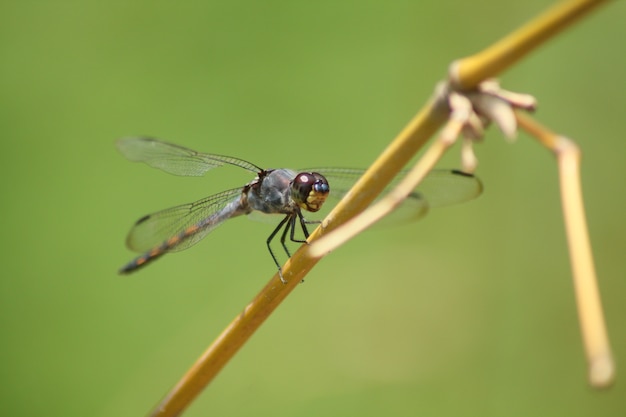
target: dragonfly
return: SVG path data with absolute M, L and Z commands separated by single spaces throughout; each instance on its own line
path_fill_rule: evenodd
M 363 169 L 327 168 L 299 170 L 285 169 L 265 169 L 239 158 L 195 151 L 184 147 L 149 137 L 130 137 L 117 140 L 117 149 L 130 161 L 145 163 L 150 166 L 178 176 L 202 176 L 209 170 L 227 165 L 235 166 L 254 173 L 255 177 L 245 185 L 215 194 L 195 202 L 176 206 L 141 217 L 132 227 L 126 239 L 126 247 L 141 254 L 118 270 L 122 274 L 132 273 L 168 253 L 184 250 L 196 244 L 228 219 L 255 213 L 284 216 L 266 240 L 266 246 L 278 270 L 280 278 L 284 282 L 281 266 L 272 247 L 272 241 L 280 232 L 280 243 L 287 256 L 292 257 L 286 241 L 288 235 L 291 242 L 306 243 L 310 235 L 307 226 L 321 221 L 309 218 L 309 214 L 321 214 L 325 202 L 332 199 L 338 201 L 364 173 Z M 417 190 L 408 197 L 395 217 L 413 220 L 422 217 L 430 208 L 463 202 L 477 197 L 482 191 L 482 183 L 473 175 L 454 170 L 434 170 L 425 179 Z M 304 239 L 295 235 L 299 225 Z M 403 178 L 401 173 L 395 182 Z

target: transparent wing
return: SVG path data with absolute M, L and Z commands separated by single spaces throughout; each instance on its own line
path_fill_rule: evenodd
M 425 197 L 428 202 L 429 207 L 435 208 L 457 204 L 469 201 L 479 196 L 483 190 L 482 182 L 478 178 L 473 175 L 456 170 L 432 170 L 421 184 L 417 187 L 416 191 Z M 403 171 L 400 177 L 395 179 L 392 185 L 396 184 L 409 171 Z
M 166 251 L 171 252 L 183 250 L 195 244 L 227 219 L 235 215 L 243 214 L 230 209 L 241 196 L 242 188 L 237 188 L 216 194 L 193 203 L 181 205 L 160 211 L 143 217 L 137 221 L 128 234 L 126 243 L 129 249 L 141 253 L 147 252 L 161 245 L 165 242 L 190 230 L 201 223 L 203 227 L 176 244 L 168 247 Z
M 446 206 L 465 202 L 477 197 L 482 193 L 483 186 L 480 180 L 473 175 L 454 170 L 432 170 L 417 188 L 390 217 L 391 222 L 416 220 L 425 215 L 429 208 Z M 322 173 L 327 179 L 330 186 L 330 195 L 322 210 L 317 218 L 323 218 L 348 191 L 366 170 L 360 169 L 326 168 L 305 170 Z M 383 196 L 392 189 L 409 171 L 404 169 L 380 195 Z M 307 212 L 307 218 L 312 217 Z
M 135 162 L 142 162 L 171 174 L 185 176 L 203 176 L 208 170 L 228 164 L 236 166 L 257 173 L 263 170 L 259 167 L 246 161 L 232 157 L 197 152 L 183 147 L 147 137 L 131 137 L 118 140 L 116 144 L 119 151 L 128 159 Z

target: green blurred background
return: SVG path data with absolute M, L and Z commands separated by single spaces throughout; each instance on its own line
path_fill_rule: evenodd
M 134 255 L 123 246 L 131 222 L 144 214 L 244 184 L 250 176 L 228 167 L 202 178 L 179 178 L 124 160 L 113 147 L 116 137 L 146 133 L 202 151 L 238 156 L 263 166 L 367 166 L 424 103 L 452 59 L 473 53 L 543 10 L 544 1 L 518 2 L 224 2 L 84 2 L 4 1 L 0 6 L 0 110 L 3 258 L 0 300 L 1 416 L 134 416 L 146 414 L 275 272 L 263 243 L 272 225 L 234 219 L 191 250 L 168 256 L 130 278 L 117 276 L 116 270 Z M 562 222 L 554 157 L 523 134 L 512 146 L 493 128 L 477 150 L 485 194 L 474 202 L 435 211 L 415 226 L 368 231 L 322 261 L 184 415 L 361 416 L 609 416 L 626 415 L 625 369 L 618 368 L 618 384 L 606 393 L 588 388 Z M 623 50 L 625 2 L 616 2 L 602 8 L 501 76 L 506 88 L 535 94 L 539 101 L 538 119 L 577 140 L 583 150 L 583 181 L 589 225 L 613 349 L 619 366 L 626 355 L 626 251 L 625 138 L 626 55 Z M 441 165 L 458 167 L 458 148 Z

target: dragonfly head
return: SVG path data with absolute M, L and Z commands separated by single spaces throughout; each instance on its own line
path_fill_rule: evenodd
M 318 173 L 312 172 L 305 172 L 301 173 L 298 173 L 291 183 L 291 192 L 292 198 L 300 208 L 312 212 L 320 210 L 328 195 L 330 190 L 328 182 L 324 176 Z

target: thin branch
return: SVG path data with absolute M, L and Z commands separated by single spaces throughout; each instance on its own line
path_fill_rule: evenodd
M 580 151 L 577 145 L 569 139 L 554 133 L 530 117 L 520 112 L 515 112 L 519 126 L 533 136 L 544 146 L 554 153 L 557 159 L 559 172 L 562 204 L 566 231 L 582 336 L 589 369 L 589 381 L 592 386 L 602 388 L 610 386 L 614 380 L 615 368 L 605 324 L 585 216 L 580 178 Z
M 450 68 L 449 75 L 451 83 L 461 89 L 471 89 L 477 86 L 481 81 L 498 75 L 530 52 L 591 11 L 607 0 L 570 0 L 559 3 L 517 30 L 475 55 L 453 62 Z

